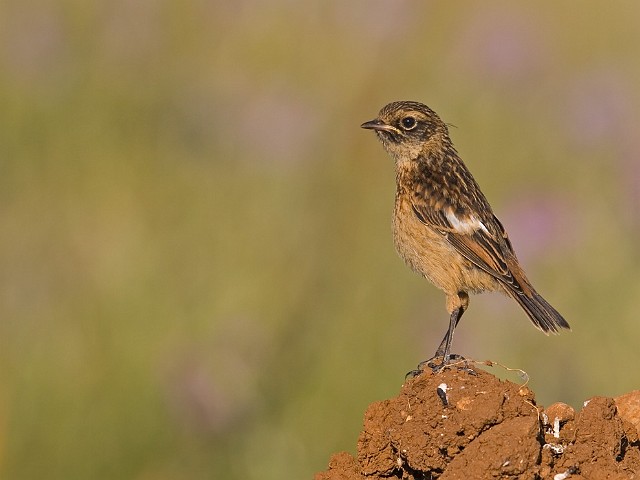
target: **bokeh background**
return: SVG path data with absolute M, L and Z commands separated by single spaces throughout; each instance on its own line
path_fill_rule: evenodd
M 509 1 L 447 2 L 360 0 L 300 1 L 58 0 L 5 0 L 0 11 L 0 479 L 249 479 L 311 478 L 337 449 L 353 451 L 366 405 L 397 394 L 405 373 L 434 351 L 447 326 L 443 294 L 409 271 L 393 251 L 390 226 L 394 187 L 393 165 L 371 133 L 358 128 L 390 100 L 409 99 L 426 102 L 451 124 L 455 144 L 505 224 L 534 285 L 569 319 L 574 331 L 551 338 L 538 333 L 515 303 L 496 294 L 474 297 L 455 338 L 454 350 L 470 358 L 489 359 L 527 371 L 541 404 L 564 401 L 577 407 L 591 395 L 614 396 L 639 387 L 640 207 L 640 5 L 632 0 L 614 3 L 551 1 L 531 5 Z

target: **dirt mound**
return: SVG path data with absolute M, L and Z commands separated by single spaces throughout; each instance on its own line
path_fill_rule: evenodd
M 569 405 L 558 403 L 544 409 L 535 403 L 534 394 L 526 387 L 502 380 L 481 369 L 474 367 L 474 374 L 453 367 L 435 375 L 428 371 L 406 382 L 397 397 L 371 404 L 365 414 L 363 430 L 359 436 L 356 458 L 345 452 L 333 454 L 327 471 L 316 474 L 315 480 L 365 480 L 399 478 L 416 480 L 437 479 L 490 479 L 499 478 L 572 480 L 585 479 L 623 479 L 640 478 L 640 390 L 617 398 L 593 397 L 577 414 Z

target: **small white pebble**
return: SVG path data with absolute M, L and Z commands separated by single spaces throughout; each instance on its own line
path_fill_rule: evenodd
M 564 451 L 564 446 L 560 444 L 554 444 L 548 443 L 543 446 L 543 448 L 544 448 L 550 449 L 553 454 L 557 455 L 561 455 Z
M 437 393 L 441 400 L 445 408 L 448 405 L 449 401 L 448 402 L 448 397 L 446 393 L 448 389 L 448 388 L 447 384 L 443 383 L 441 383 L 437 388 Z
M 591 400 L 586 400 L 585 402 L 584 400 L 583 407 L 585 407 L 589 404 Z
M 567 471 L 566 472 L 557 474 L 553 477 L 553 480 L 565 480 L 572 474 Z
M 543 412 L 542 414 L 543 422 L 544 425 L 548 425 L 549 424 L 549 420 L 547 414 Z
M 553 435 L 555 438 L 559 438 L 560 426 L 560 421 L 559 417 L 555 417 L 553 427 Z

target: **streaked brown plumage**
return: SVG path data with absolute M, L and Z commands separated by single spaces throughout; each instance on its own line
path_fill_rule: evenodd
M 415 102 L 404 101 L 387 104 L 379 113 L 377 118 L 363 124 L 363 128 L 374 130 L 386 150 L 395 161 L 396 177 L 396 192 L 393 222 L 395 248 L 409 266 L 445 292 L 447 309 L 450 314 L 449 328 L 434 357 L 444 357 L 439 369 L 449 363 L 451 340 L 456 326 L 468 305 L 468 293 L 480 293 L 484 291 L 500 291 L 513 297 L 526 312 L 535 326 L 546 333 L 570 327 L 563 317 L 535 291 L 520 265 L 503 226 L 493 213 L 490 205 L 471 174 L 462 161 L 450 140 L 447 125 L 428 106 Z

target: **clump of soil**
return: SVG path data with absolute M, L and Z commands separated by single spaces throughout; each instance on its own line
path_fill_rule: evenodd
M 502 380 L 479 368 L 470 371 L 452 367 L 434 375 L 428 370 L 406 382 L 397 397 L 369 405 L 365 414 L 363 430 L 359 436 L 356 458 L 345 452 L 333 454 L 327 471 L 316 474 L 315 480 L 440 479 L 546 479 L 563 480 L 593 479 L 604 480 L 640 478 L 640 390 L 616 398 L 594 397 L 577 414 L 569 405 L 557 403 L 545 409 L 537 405 L 533 393 L 526 387 Z

